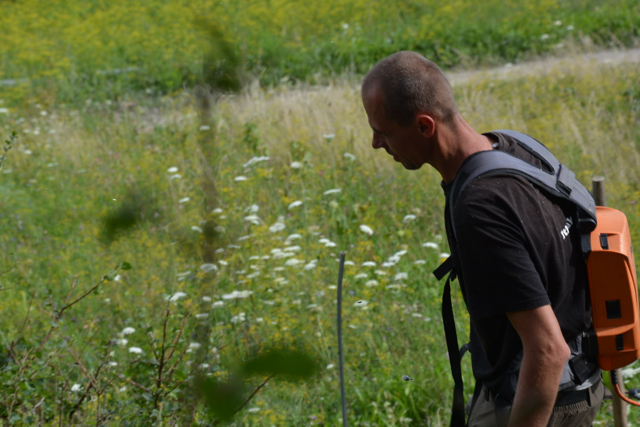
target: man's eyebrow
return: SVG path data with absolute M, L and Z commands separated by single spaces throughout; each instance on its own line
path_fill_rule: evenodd
M 372 126 L 370 125 L 371 128 L 374 132 L 379 133 L 386 136 L 386 134 L 376 129 Z

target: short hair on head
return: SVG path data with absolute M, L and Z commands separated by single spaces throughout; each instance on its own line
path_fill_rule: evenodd
M 381 89 L 383 97 L 383 104 L 387 117 L 395 121 L 402 126 L 409 126 L 418 112 L 426 112 L 448 125 L 452 124 L 455 118 L 459 114 L 449 82 L 436 64 L 416 52 L 406 51 L 401 51 L 388 56 L 373 67 L 364 78 L 362 86 L 362 93 L 373 87 L 377 87 Z

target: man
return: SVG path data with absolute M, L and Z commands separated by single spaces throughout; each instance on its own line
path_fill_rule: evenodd
M 459 196 L 454 209 L 455 237 L 451 228 L 448 203 L 444 211 L 450 247 L 459 257 L 458 278 L 471 320 L 471 350 L 474 375 L 483 387 L 470 409 L 469 426 L 589 426 L 596 415 L 604 394 L 599 367 L 590 364 L 587 378 L 569 383 L 561 382 L 568 360 L 580 354 L 579 337 L 592 324 L 586 272 L 579 243 L 579 232 L 572 225 L 572 207 L 568 202 L 546 196 L 524 177 L 513 175 L 493 175 L 473 180 Z M 442 184 L 446 197 L 459 169 L 468 158 L 481 151 L 499 149 L 541 167 L 541 162 L 518 145 L 512 137 L 498 133 L 479 134 L 466 122 L 457 109 L 449 83 L 436 64 L 413 52 L 398 52 L 378 63 L 365 77 L 362 87 L 362 99 L 373 134 L 372 147 L 376 149 L 383 148 L 407 169 L 415 170 L 428 163 L 442 175 Z M 562 233 L 566 226 L 572 229 L 570 234 Z

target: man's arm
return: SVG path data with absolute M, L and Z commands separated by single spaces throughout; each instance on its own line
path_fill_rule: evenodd
M 546 305 L 535 309 L 506 313 L 509 319 L 519 335 L 523 344 L 523 358 L 516 392 L 509 422 L 509 427 L 546 427 L 548 423 L 555 402 L 564 365 L 571 355 L 570 350 L 563 337 L 556 317 L 550 305 Z

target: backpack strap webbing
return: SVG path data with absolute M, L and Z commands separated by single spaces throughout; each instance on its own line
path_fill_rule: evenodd
M 445 284 L 442 300 L 442 315 L 450 366 L 454 382 L 454 391 L 451 418 L 450 427 L 465 427 L 466 423 L 464 405 L 463 382 L 461 368 L 461 355 L 459 350 L 451 297 L 451 288 L 450 284 L 451 280 L 455 279 L 455 270 L 450 272 Z

